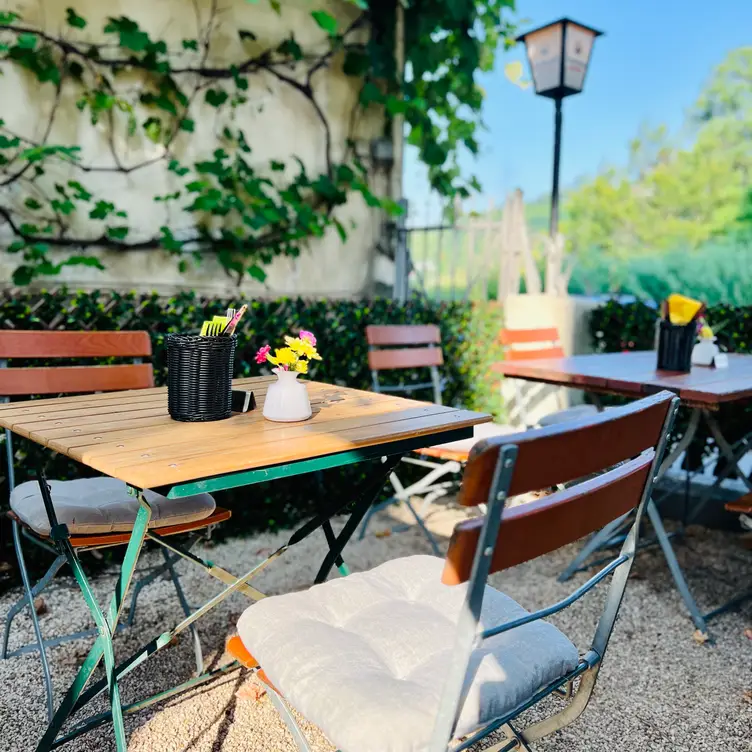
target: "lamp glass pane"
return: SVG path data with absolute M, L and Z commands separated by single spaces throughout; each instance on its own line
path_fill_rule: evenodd
M 560 87 L 561 63 L 562 31 L 562 24 L 556 24 L 540 30 L 526 36 L 525 40 L 535 88 L 537 94 Z
M 565 86 L 580 92 L 583 87 L 585 75 L 595 36 L 592 32 L 576 24 L 571 23 L 567 25 L 566 38 L 564 81 Z

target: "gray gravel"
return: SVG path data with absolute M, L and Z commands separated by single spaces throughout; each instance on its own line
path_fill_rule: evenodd
M 714 621 L 715 647 L 695 643 L 692 630 L 658 550 L 640 554 L 590 708 L 575 724 L 535 747 L 550 752 L 641 750 L 752 752 L 752 641 L 744 633 L 752 624 L 752 605 Z M 272 752 L 294 750 L 294 744 L 267 698 L 253 700 L 254 678 L 237 674 L 127 718 L 131 752 Z M 752 583 L 752 552 L 740 548 L 738 536 L 695 528 L 677 548 L 699 602 L 708 608 Z M 15 752 L 31 750 L 44 725 L 44 704 L 38 659 L 31 655 L 0 662 L 0 750 Z M 531 609 L 556 601 L 587 578 L 582 574 L 563 586 L 555 577 L 576 549 L 571 547 L 495 576 L 494 584 Z M 185 637 L 132 674 L 122 684 L 125 703 L 188 678 L 194 666 L 190 640 Z M 143 592 L 135 627 L 117 636 L 116 651 L 122 657 L 181 617 L 170 583 L 160 580 Z M 279 559 L 253 584 L 270 593 L 279 593 L 308 586 L 325 551 L 324 535 L 316 534 Z M 419 531 L 409 531 L 350 543 L 345 557 L 352 570 L 362 570 L 403 554 L 431 552 Z M 63 577 L 44 597 L 48 610 L 40 622 L 47 637 L 89 624 L 88 613 L 73 581 Z M 204 548 L 202 553 L 238 574 L 281 543 L 285 536 L 267 534 Z M 247 602 L 235 595 L 199 622 L 206 656 L 217 665 L 228 660 L 222 648 Z M 603 599 L 598 591 L 559 616 L 555 621 L 580 648 L 586 648 Z M 52 650 L 51 659 L 58 690 L 68 685 L 87 650 L 87 641 L 81 640 Z M 193 602 L 198 604 L 221 588 L 199 570 L 182 563 L 183 582 Z M 64 747 L 71 752 L 107 752 L 114 747 L 105 726 Z M 445 535 L 460 513 L 442 508 L 429 520 L 433 529 Z M 29 641 L 32 633 L 30 619 L 24 614 L 15 621 L 10 647 Z M 99 577 L 93 586 L 101 602 L 106 602 L 115 578 L 110 574 Z M 305 725 L 314 751 L 329 752 L 332 748 L 316 729 Z M 20 594 L 16 591 L 0 598 L 0 617 Z M 376 532 L 385 527 L 383 518 L 372 527 Z M 148 553 L 145 561 L 157 561 L 153 553 Z

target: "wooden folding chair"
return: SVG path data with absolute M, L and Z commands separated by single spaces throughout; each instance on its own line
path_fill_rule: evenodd
M 436 325 L 370 325 L 365 328 L 369 349 L 369 363 L 374 391 L 400 393 L 431 392 L 435 404 L 442 404 L 444 381 L 439 370 L 443 363 L 440 330 Z M 415 456 L 403 458 L 403 462 L 428 471 L 417 481 L 405 486 L 395 472 L 390 475 L 394 496 L 370 509 L 361 526 L 359 538 L 364 539 L 372 515 L 391 504 L 404 503 L 429 541 L 435 554 L 441 555 L 437 542 L 424 523 L 424 516 L 433 502 L 458 488 L 460 474 L 474 443 L 481 439 L 510 432 L 509 427 L 487 422 L 475 427 L 474 438 L 421 449 Z M 412 381 L 395 385 L 382 384 L 380 373 L 398 371 L 417 371 L 421 369 L 429 373 L 429 381 Z M 416 509 L 412 502 L 414 498 L 422 498 L 420 510 Z
M 62 643 L 99 633 L 96 629 L 44 639 L 34 600 L 44 591 L 64 564 L 70 565 L 96 622 L 95 603 L 79 560 L 81 552 L 127 544 L 141 504 L 123 482 L 110 478 L 89 478 L 66 481 L 47 481 L 40 469 L 37 480 L 15 485 L 12 433 L 6 429 L 5 436 L 13 538 L 24 594 L 6 615 L 0 658 L 6 659 L 24 653 L 39 652 L 46 693 L 48 717 L 52 719 L 54 702 L 53 685 L 46 650 Z M 153 365 L 141 361 L 152 354 L 150 338 L 145 331 L 122 332 L 0 331 L 0 402 L 19 396 L 75 394 L 153 388 Z M 163 561 L 135 583 L 126 626 L 133 622 L 139 591 L 163 574 L 169 574 L 181 608 L 187 617 L 192 613 L 174 565 L 201 536 L 208 535 L 214 526 L 230 517 L 230 511 L 217 508 L 212 497 L 207 494 L 172 501 L 147 490 L 154 512 L 150 526 L 158 536 L 150 534 L 151 539 L 162 544 Z M 7 367 L 10 359 L 35 360 L 113 358 L 129 359 L 129 363 L 113 365 L 73 365 L 49 367 Z M 36 584 L 32 585 L 24 558 L 22 539 L 54 556 L 53 564 Z M 9 651 L 9 635 L 14 618 L 28 607 L 35 637 L 34 642 Z M 48 418 L 65 433 L 74 405 L 50 398 Z M 179 552 L 162 541 L 162 537 L 190 533 L 189 540 Z M 198 632 L 191 626 L 198 675 L 203 672 L 203 658 Z M 138 554 L 123 567 L 133 573 Z M 102 424 L 101 431 L 113 430 L 113 426 Z M 92 437 L 87 435 L 81 443 L 91 443 Z
M 509 329 L 505 328 L 500 331 L 498 339 L 504 350 L 504 356 L 507 361 L 538 359 L 563 358 L 565 354 L 561 346 L 558 330 L 554 327 L 531 329 Z M 562 408 L 544 416 L 536 422 L 530 419 L 527 400 L 518 379 L 512 379 L 514 390 L 514 408 L 525 427 L 544 426 L 590 416 L 598 412 L 598 407 L 586 404 Z M 562 393 L 560 389 L 558 401 L 562 404 Z
M 588 703 L 610 639 L 634 557 L 641 520 L 649 500 L 653 480 L 679 401 L 665 392 L 608 412 L 524 433 L 485 440 L 474 446 L 464 476 L 459 503 L 470 506 L 487 505 L 486 516 L 458 523 L 445 560 L 424 555 L 392 560 L 375 569 L 255 603 L 243 613 L 238 624 L 246 664 L 260 667 L 269 692 L 302 751 L 310 749 L 289 707 L 317 726 L 341 752 L 462 751 L 496 731 L 504 736 L 486 752 L 521 750 L 578 719 Z M 488 575 L 546 554 L 595 530 L 636 508 L 636 519 L 619 555 L 568 597 L 532 613 L 487 584 Z M 606 601 L 589 649 L 581 656 L 571 641 L 544 618 L 562 611 L 612 574 Z M 515 727 L 520 714 L 550 695 L 559 695 L 564 707 L 524 728 Z M 504 508 L 508 497 L 579 480 L 560 491 L 521 506 Z

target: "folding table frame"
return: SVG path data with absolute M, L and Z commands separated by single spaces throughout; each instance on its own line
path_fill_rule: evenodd
M 285 544 L 238 578 L 226 570 L 149 529 L 151 509 L 140 489 L 132 488 L 132 493 L 138 495 L 140 507 L 110 604 L 106 611 L 99 605 L 77 556 L 70 544 L 67 528 L 56 521 L 53 502 L 44 478 L 39 478 L 45 506 L 52 525 L 51 541 L 71 567 L 96 624 L 98 636 L 38 745 L 37 752 L 53 749 L 106 722 L 112 721 L 118 752 L 128 749 L 123 717 L 160 701 L 204 683 L 217 676 L 241 668 L 237 661 L 207 672 L 166 691 L 125 706 L 121 705 L 119 683 L 129 672 L 166 647 L 181 633 L 234 592 L 241 592 L 252 600 L 260 600 L 265 595 L 247 583 L 272 561 L 320 527 L 324 530 L 330 548 L 316 575 L 315 582 L 323 582 L 341 558 L 341 553 L 389 476 L 404 454 L 420 447 L 427 440 L 423 436 L 271 467 L 226 475 L 173 486 L 166 494 L 170 498 L 179 498 L 203 492 L 213 492 L 372 460 L 375 464 L 363 485 L 342 531 L 335 537 L 329 518 L 349 507 L 348 501 L 330 505 L 297 530 Z M 171 629 L 162 633 L 124 661 L 115 663 L 113 639 L 144 540 L 152 540 L 168 552 L 201 567 L 208 574 L 224 583 L 227 587 Z M 84 719 L 67 732 L 60 733 L 66 721 L 107 688 L 111 710 Z M 452 441 L 466 438 L 473 432 L 471 427 L 440 432 L 441 440 Z M 106 676 L 85 688 L 102 659 Z
M 690 419 L 686 432 L 661 465 L 658 476 L 664 475 L 690 445 L 702 420 L 706 423 L 721 455 L 727 460 L 727 467 L 694 506 L 690 520 L 694 519 L 711 499 L 713 491 L 733 470 L 752 491 L 752 483 L 739 468 L 738 462 L 751 449 L 747 437 L 733 446 L 724 437 L 714 414 L 722 404 L 737 403 L 752 399 L 752 355 L 730 354 L 728 369 L 694 368 L 689 374 L 656 371 L 656 354 L 651 351 L 631 351 L 548 359 L 499 363 L 497 369 L 508 377 L 565 386 L 574 386 L 595 394 L 611 394 L 634 398 L 665 389 L 677 394 L 685 407 L 691 410 Z M 746 600 L 752 593 L 747 592 L 706 613 L 701 610 L 691 592 L 678 562 L 655 502 L 651 499 L 646 511 L 677 588 L 696 628 L 706 635 L 708 620 Z M 570 566 L 562 573 L 560 580 L 567 580 L 595 552 L 618 544 L 623 538 L 623 532 L 629 523 L 629 517 L 613 522 L 591 538 Z

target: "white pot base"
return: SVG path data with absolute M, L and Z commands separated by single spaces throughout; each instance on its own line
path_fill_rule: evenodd
M 264 418 L 272 422 L 292 423 L 305 421 L 312 416 L 312 411 L 306 385 L 297 381 L 298 373 L 275 368 L 273 372 L 277 374 L 278 380 L 269 385 L 264 403 L 263 412 Z

